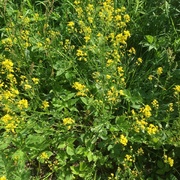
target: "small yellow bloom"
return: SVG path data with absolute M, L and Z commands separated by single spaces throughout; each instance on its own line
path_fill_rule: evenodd
M 127 14 L 124 15 L 125 22 L 129 22 L 130 20 L 130 16 Z
M 40 158 L 45 160 L 49 159 L 48 154 L 46 152 L 42 152 L 42 155 L 41 153 Z
M 135 54 L 134 55 L 136 54 L 136 49 L 135 51 L 134 47 L 131 48 L 127 51 L 131 54 Z
M 179 93 L 180 93 L 180 85 L 176 85 L 174 88 L 176 94 Z
M 70 125 L 75 123 L 75 120 L 71 118 L 64 118 L 63 120 L 63 124 L 66 125 L 68 125 L 67 129 L 68 127 L 68 130 L 72 128 L 71 127 Z
M 156 72 L 158 74 L 156 75 L 161 75 L 163 71 L 163 68 L 161 67 L 159 67 Z
M 106 65 L 106 67 L 109 67 L 113 62 L 113 60 L 112 59 L 108 59 Z
M 143 62 L 142 58 L 138 58 L 136 62 L 136 63 L 138 66 Z
M 44 45 L 40 42 L 37 42 L 36 44 L 38 48 L 42 47 Z
M 172 167 L 174 164 L 174 160 L 170 157 L 169 157 L 166 155 L 164 155 L 164 162 L 167 163 Z
M 150 124 L 148 128 L 147 126 L 147 131 L 149 135 L 156 134 L 158 131 L 158 127 L 153 125 L 154 124 Z
M 173 112 L 174 111 L 173 104 L 174 103 L 169 103 L 168 107 L 169 105 L 169 112 Z
M 125 94 L 123 90 L 119 90 L 119 94 L 122 96 L 126 95 Z
M 31 89 L 32 88 L 31 85 L 27 84 L 25 84 L 24 87 L 25 90 Z
M 158 109 L 159 105 L 158 101 L 155 99 L 150 103 L 152 104 L 154 108 Z
M 143 149 L 141 148 L 139 148 L 137 152 L 139 156 L 140 155 L 143 155 L 144 153 Z
M 42 108 L 45 109 L 49 107 L 49 102 L 45 100 L 42 102 Z
M 33 80 L 34 84 L 38 84 L 39 83 L 39 79 L 37 78 L 32 78 L 32 82 Z
M 131 155 L 126 154 L 125 159 L 125 161 L 129 161 L 132 162 L 133 160 Z
M 28 101 L 25 99 L 23 99 L 19 101 L 17 106 L 18 106 L 19 109 L 28 108 Z
M 67 26 L 72 28 L 73 26 L 74 28 L 75 23 L 72 21 L 68 22 L 68 25 Z
M 123 135 L 121 135 L 120 138 L 120 143 L 124 145 L 125 147 L 127 145 L 128 141 L 128 139 Z
M 112 77 L 110 75 L 106 75 L 106 79 L 110 79 Z
M 151 107 L 148 105 L 144 105 L 146 106 L 142 108 L 141 107 L 140 112 L 142 112 L 144 116 L 148 118 L 151 117 L 152 113 L 151 115 Z
M 148 79 L 151 81 L 152 81 L 153 77 L 153 75 L 149 75 Z

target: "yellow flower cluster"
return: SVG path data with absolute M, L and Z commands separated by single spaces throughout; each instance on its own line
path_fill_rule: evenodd
M 158 126 L 152 125 L 154 124 L 149 124 L 149 126 L 147 128 L 147 133 L 150 135 L 155 134 L 159 131 Z
M 132 157 L 132 155 L 126 154 L 124 160 L 126 161 L 133 162 L 134 161 Z
M 146 120 L 146 118 L 139 117 L 139 118 L 143 118 L 139 120 L 138 117 L 133 118 L 136 120 L 135 123 L 134 128 L 135 132 L 139 133 L 140 131 L 145 132 L 147 132 L 149 135 L 153 135 L 157 133 L 158 131 L 159 133 L 159 129 L 158 126 L 156 126 L 150 123 L 150 125 Z
M 14 72 L 13 67 L 13 63 L 10 59 L 6 59 L 0 64 L 2 64 L 2 68 L 9 72 Z M 1 72 L 4 73 L 4 71 Z
M 123 134 L 120 136 L 120 140 L 119 140 L 122 145 L 125 146 L 127 145 L 128 141 L 128 140 Z
M 1 116 L 1 120 L 3 123 L 7 132 L 11 132 L 15 133 L 15 128 L 16 128 L 19 121 L 18 121 L 17 117 L 13 116 L 9 114 L 4 115 L 2 118 Z
M 40 156 L 41 159 L 45 160 L 49 159 L 49 157 L 47 153 L 46 152 L 42 152 Z
M 67 126 L 68 130 L 71 129 L 71 126 L 69 126 L 75 123 L 75 120 L 71 118 L 67 117 L 69 118 L 64 118 L 63 121 L 64 126 L 65 125 L 69 125 Z
M 19 105 L 17 105 L 19 109 L 23 110 L 21 109 L 26 108 L 27 110 L 28 106 L 28 101 L 25 99 L 20 100 L 17 104 Z
M 79 61 L 83 61 L 81 60 L 86 61 L 87 61 L 87 57 L 86 59 L 87 56 L 87 53 L 85 52 L 82 51 L 84 50 L 78 49 L 76 54 L 78 58 Z
M 162 67 L 158 67 L 157 72 L 156 70 L 157 75 L 159 75 L 160 76 L 163 72 L 163 68 Z
M 155 99 L 150 103 L 152 104 L 154 108 L 158 109 L 159 108 L 159 104 L 157 100 Z
M 143 149 L 141 148 L 140 147 L 137 151 L 138 156 L 139 155 L 143 155 L 144 153 Z
M 143 61 L 142 58 L 138 58 L 136 62 L 136 63 L 139 67 L 140 63 L 141 65 Z
M 164 162 L 168 164 L 172 167 L 174 164 L 174 160 L 170 157 L 169 157 L 166 155 L 164 155 Z
M 46 109 L 49 107 L 49 102 L 45 100 L 42 102 L 42 104 L 41 108 Z
M 175 111 L 174 110 L 173 105 L 173 103 L 169 103 L 168 107 L 169 107 L 168 111 L 171 112 Z
M 180 92 L 180 85 L 176 85 L 174 88 L 175 94 L 179 94 Z
M 78 92 L 75 94 L 78 96 L 87 96 L 87 92 L 89 91 L 87 87 L 86 89 L 86 86 L 78 82 L 75 82 L 72 87 L 76 89 Z
M 151 117 L 152 113 L 151 115 L 151 110 L 152 110 L 150 106 L 149 105 L 145 105 L 144 107 L 140 109 L 140 113 L 142 113 L 144 117 L 148 118 Z

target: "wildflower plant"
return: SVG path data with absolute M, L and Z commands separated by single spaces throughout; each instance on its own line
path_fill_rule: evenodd
M 10 1 L 0 2 L 0 22 L 2 26 L 0 30 L 0 108 L 0 131 L 1 135 L 0 148 L 0 179 L 69 179 L 147 179 L 162 178 L 179 179 L 179 132 L 180 126 L 179 122 L 180 112 L 180 86 L 178 80 L 179 65 L 176 61 L 177 45 L 167 47 L 162 41 L 158 41 L 155 35 L 144 34 L 144 40 L 140 43 L 133 43 L 136 38 L 136 28 L 140 26 L 134 18 L 140 17 L 145 18 L 140 5 L 124 1 L 102 0 L 98 1 L 67 0 L 63 1 L 23 1 L 17 4 Z M 146 26 L 146 22 L 141 22 L 142 29 Z M 130 9 L 131 5 L 137 10 Z

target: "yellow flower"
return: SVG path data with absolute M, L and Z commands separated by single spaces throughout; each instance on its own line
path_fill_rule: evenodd
M 138 155 L 143 155 L 144 153 L 143 149 L 141 148 L 140 147 L 137 151 Z
M 112 77 L 110 75 L 106 75 L 106 78 L 109 79 Z
M 18 102 L 18 107 L 19 109 L 28 108 L 28 101 L 25 99 L 23 99 Z
M 147 126 L 147 131 L 149 135 L 156 134 L 158 131 L 158 127 L 153 125 L 154 124 L 150 124 L 148 128 Z
M 108 68 L 113 62 L 113 60 L 112 59 L 108 59 L 106 65 Z
M 27 84 L 25 84 L 24 87 L 25 90 L 31 89 L 32 88 L 31 85 Z
M 74 122 L 76 121 L 71 118 L 65 118 L 64 117 L 63 122 L 64 125 L 71 124 L 76 123 Z
M 85 87 L 86 86 L 78 82 L 75 82 L 72 87 L 75 88 L 75 89 L 80 91 L 84 89 Z
M 8 124 L 5 126 L 5 128 L 7 132 L 12 131 L 14 133 L 15 133 L 14 129 L 18 126 L 13 122 Z
M 42 108 L 45 109 L 49 107 L 49 102 L 45 100 L 42 102 Z
M 150 103 L 152 104 L 154 108 L 158 109 L 159 105 L 158 101 L 155 99 Z
M 119 94 L 123 96 L 125 95 L 124 91 L 123 90 L 119 90 Z
M 173 112 L 174 111 L 173 104 L 174 103 L 169 103 L 168 107 L 169 105 L 169 112 Z
M 171 167 L 174 165 L 174 160 L 170 157 L 168 157 L 168 162 Z
M 167 155 L 164 155 L 164 162 L 167 163 L 172 167 L 174 165 L 174 161 L 171 157 L 167 157 Z
M 7 114 L 5 115 L 1 118 L 4 123 L 7 124 L 14 118 L 10 115 L 8 114 Z
M 46 152 L 42 152 L 42 155 L 41 153 L 40 158 L 45 160 L 49 159 L 49 157 L 47 153 Z
M 4 176 L 2 176 L 1 175 L 0 180 L 6 180 L 8 179 Z
M 33 80 L 34 84 L 38 84 L 39 83 L 39 79 L 37 78 L 32 78 L 32 82 Z
M 161 75 L 163 71 L 163 68 L 161 67 L 159 67 L 156 72 L 158 75 Z
M 84 37 L 84 39 L 86 43 L 90 40 L 90 36 L 88 35 Z
M 127 51 L 131 54 L 135 54 L 134 55 L 136 54 L 136 49 L 135 51 L 134 47 L 131 48 Z
M 131 155 L 126 154 L 125 157 L 125 161 L 129 161 L 132 162 L 133 160 Z
M 70 125 L 75 123 L 75 120 L 71 118 L 64 118 L 63 120 L 63 124 L 66 125 Z M 68 130 L 71 129 L 71 126 L 67 126 Z
M 128 142 L 127 138 L 123 135 L 121 135 L 120 138 L 120 143 L 124 145 L 125 146 L 126 146 Z
M 136 63 L 138 66 L 143 62 L 142 58 L 138 58 L 136 62 Z
M 180 85 L 176 85 L 174 88 L 176 94 L 179 93 L 180 93 Z
M 130 16 L 127 14 L 124 15 L 125 22 L 129 22 L 130 20 Z
M 75 82 L 72 87 L 76 89 L 76 90 L 80 92 L 77 92 L 77 96 L 86 96 L 86 94 L 88 91 L 88 90 L 85 85 L 82 84 L 78 82 Z
M 75 23 L 72 21 L 68 22 L 68 25 L 67 26 L 72 28 L 73 26 L 74 28 Z
M 2 67 L 6 69 L 6 70 L 10 72 L 14 72 L 13 69 L 13 62 L 9 59 L 5 59 L 2 63 Z
M 152 115 L 151 112 L 151 107 L 148 105 L 144 105 L 146 106 L 142 108 L 141 107 L 140 112 L 142 112 L 144 116 L 148 118 Z
M 148 79 L 151 81 L 152 81 L 153 77 L 153 75 L 149 75 Z

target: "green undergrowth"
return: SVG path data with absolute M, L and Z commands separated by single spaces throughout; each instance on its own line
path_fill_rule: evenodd
M 18 2 L 1 0 L 0 5 L 0 101 L 0 180 L 70 180 L 75 179 L 98 180 L 141 179 L 176 180 L 180 178 L 180 72 L 179 56 L 180 48 L 178 12 L 180 5 L 178 1 L 132 1 L 94 0 L 84 1 L 80 0 L 48 1 L 22 0 Z

